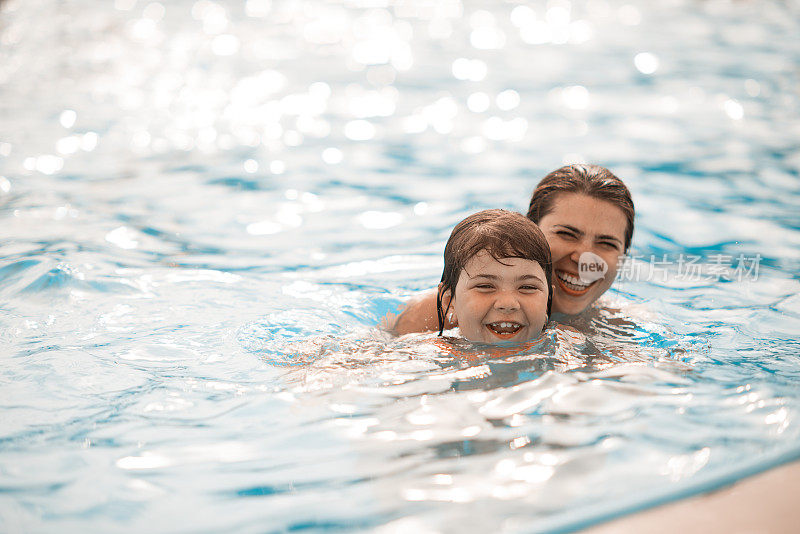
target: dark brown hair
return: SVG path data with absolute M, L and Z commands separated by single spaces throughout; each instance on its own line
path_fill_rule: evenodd
M 545 274 L 548 293 L 547 314 L 549 318 L 552 301 L 552 267 L 550 250 L 547 240 L 537 225 L 519 213 L 498 209 L 480 211 L 469 216 L 455 226 L 444 249 L 444 268 L 437 297 L 437 310 L 439 334 L 443 332 L 446 313 L 450 306 L 461 272 L 470 259 L 483 250 L 487 251 L 493 258 L 501 262 L 506 258 L 520 258 L 538 262 Z M 447 304 L 447 309 L 443 308 L 442 295 L 449 290 L 451 300 Z
M 560 193 L 578 193 L 611 203 L 621 209 L 627 220 L 625 235 L 624 251 L 627 251 L 631 243 L 634 226 L 634 204 L 629 190 L 621 180 L 607 169 L 598 165 L 576 164 L 562 167 L 550 173 L 541 180 L 535 189 L 531 198 L 527 217 L 538 224 L 543 217 L 552 211 L 553 204 Z

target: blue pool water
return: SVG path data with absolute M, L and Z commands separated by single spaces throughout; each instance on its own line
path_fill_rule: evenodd
M 0 3 L 0 526 L 2 532 L 272 532 L 332 530 L 390 532 L 522 532 L 566 530 L 723 484 L 800 456 L 800 103 L 800 4 L 793 2 L 554 0 L 547 2 L 369 1 L 4 1 Z M 525 209 L 533 185 L 548 171 L 574 160 L 607 165 L 631 186 L 637 207 L 636 230 L 625 276 L 600 306 L 565 325 L 552 323 L 539 343 L 526 350 L 493 353 L 478 346 L 446 350 L 428 334 L 393 339 L 374 327 L 385 314 L 439 279 L 443 244 L 453 224 L 478 208 Z

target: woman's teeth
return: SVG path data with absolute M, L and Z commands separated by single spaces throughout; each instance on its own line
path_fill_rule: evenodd
M 493 323 L 489 323 L 487 326 L 496 333 L 501 334 L 509 334 L 514 333 L 521 329 L 522 325 L 518 323 L 512 322 L 497 322 Z
M 582 283 L 578 277 L 562 271 L 557 271 L 556 274 L 559 279 L 566 287 L 575 291 L 581 291 L 587 289 L 591 284 L 586 284 Z

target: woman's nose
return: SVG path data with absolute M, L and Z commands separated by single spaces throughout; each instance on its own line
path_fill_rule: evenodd
M 580 256 L 585 252 L 592 251 L 591 244 L 581 241 L 577 243 L 576 242 L 570 254 L 570 259 L 574 261 L 575 263 L 579 263 Z

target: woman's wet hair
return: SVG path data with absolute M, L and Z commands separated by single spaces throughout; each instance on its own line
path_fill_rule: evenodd
M 440 336 L 444 329 L 445 317 L 461 273 L 467 263 L 481 251 L 485 251 L 501 263 L 507 258 L 519 258 L 538 262 L 545 274 L 548 293 L 547 316 L 550 316 L 552 300 L 552 265 L 549 245 L 543 233 L 535 223 L 521 214 L 500 209 L 491 209 L 482 211 L 469 216 L 457 224 L 451 233 L 444 250 L 444 268 L 437 297 L 437 313 Z M 449 289 L 451 298 L 445 309 L 442 297 Z
M 527 217 L 538 224 L 544 216 L 551 212 L 555 201 L 560 193 L 576 193 L 583 194 L 596 199 L 606 201 L 620 208 L 625 216 L 627 222 L 625 236 L 624 251 L 627 251 L 630 245 L 634 228 L 634 204 L 629 190 L 621 180 L 607 169 L 598 165 L 576 164 L 562 167 L 550 173 L 541 180 L 532 194 Z

